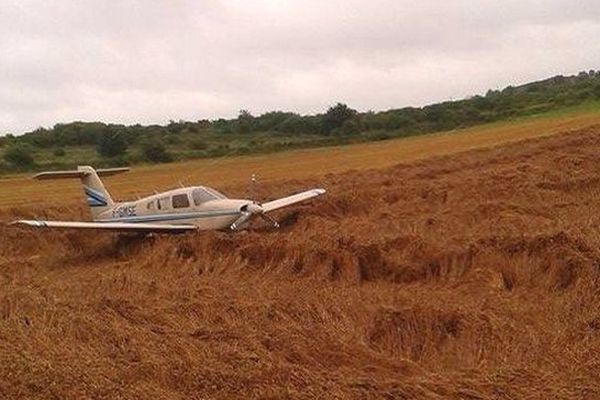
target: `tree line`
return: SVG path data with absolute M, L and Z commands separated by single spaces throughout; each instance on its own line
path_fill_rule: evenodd
M 241 110 L 237 118 L 193 121 L 171 121 L 165 125 L 136 125 L 108 124 L 100 122 L 75 122 L 55 125 L 51 128 L 40 128 L 19 136 L 7 135 L 0 137 L 0 150 L 3 156 L 0 162 L 0 170 L 15 170 L 32 168 L 35 164 L 36 149 L 52 149 L 52 155 L 57 158 L 63 157 L 66 148 L 80 146 L 91 146 L 109 164 L 126 163 L 124 157 L 133 146 L 138 153 L 136 161 L 167 162 L 178 157 L 169 151 L 170 145 L 179 141 L 181 137 L 202 138 L 204 134 L 235 135 L 251 138 L 253 133 L 266 132 L 271 135 L 304 136 L 343 138 L 365 135 L 372 139 L 414 135 L 466 127 L 511 118 L 541 113 L 600 99 L 600 71 L 591 70 L 570 76 L 556 76 L 548 79 L 514 87 L 510 86 L 500 90 L 489 90 L 486 94 L 455 101 L 448 101 L 421 107 L 408 107 L 377 112 L 359 112 L 342 103 L 334 105 L 320 115 L 302 115 L 292 112 L 274 111 L 255 116 L 246 110 Z M 187 145 L 199 150 L 209 146 L 201 140 L 191 140 Z

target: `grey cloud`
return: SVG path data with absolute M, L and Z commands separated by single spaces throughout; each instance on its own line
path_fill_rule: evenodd
M 21 132 L 41 126 L 78 119 L 136 123 L 164 122 L 170 119 L 196 119 L 235 115 L 241 107 L 257 113 L 280 108 L 300 112 L 317 112 L 336 101 L 344 101 L 362 110 L 398 107 L 449 99 L 559 73 L 573 73 L 582 69 L 599 68 L 600 9 L 596 0 L 452 1 L 269 0 L 177 1 L 12 1 L 0 10 L 0 132 Z

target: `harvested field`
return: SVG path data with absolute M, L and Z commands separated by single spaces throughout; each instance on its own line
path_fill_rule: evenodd
M 329 189 L 325 198 L 278 213 L 283 228 L 276 232 L 260 228 L 241 234 L 213 232 L 171 237 L 132 238 L 85 232 L 37 232 L 0 226 L 0 398 L 145 398 L 318 398 L 600 399 L 600 146 L 600 124 L 590 127 L 486 149 L 479 149 L 372 169 L 320 174 L 315 172 L 264 181 L 259 188 L 259 196 L 278 195 L 319 184 Z M 0 210 L 0 219 L 44 214 L 49 218 L 85 218 L 85 207 L 55 206 L 42 210 L 38 204 L 20 206 L 9 203 Z M 245 183 L 233 180 L 226 192 L 233 196 L 246 193 Z

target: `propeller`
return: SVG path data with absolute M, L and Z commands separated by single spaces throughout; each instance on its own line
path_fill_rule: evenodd
M 240 209 L 241 214 L 239 218 L 230 225 L 230 230 L 237 230 L 251 218 L 251 217 L 255 215 L 260 217 L 274 228 L 276 229 L 280 226 L 278 222 L 270 216 L 266 214 L 260 202 L 253 201 L 242 206 Z M 256 191 L 255 191 L 257 180 L 257 176 L 253 173 L 251 176 L 249 186 L 250 197 L 255 199 Z
M 241 214 L 239 218 L 231 224 L 230 229 L 233 230 L 237 230 L 253 216 L 255 215 L 260 217 L 264 220 L 270 224 L 275 228 L 279 228 L 279 223 L 274 219 L 270 216 L 266 214 L 261 204 L 255 201 L 250 202 L 242 206 L 240 209 Z

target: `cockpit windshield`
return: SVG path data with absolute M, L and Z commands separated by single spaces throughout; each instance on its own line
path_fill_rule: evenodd
M 226 199 L 226 196 L 225 196 L 221 193 L 211 188 L 205 187 L 204 189 L 206 190 L 214 196 L 215 196 L 216 199 Z
M 205 202 L 213 200 L 222 199 L 226 197 L 213 189 L 204 187 L 199 187 L 192 190 L 192 198 L 195 206 L 198 206 Z

